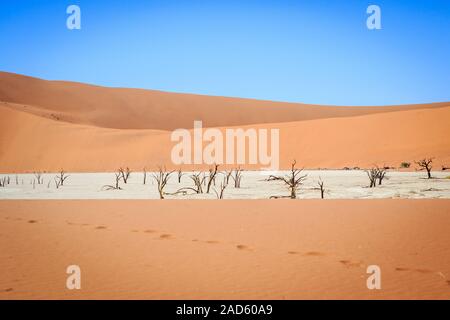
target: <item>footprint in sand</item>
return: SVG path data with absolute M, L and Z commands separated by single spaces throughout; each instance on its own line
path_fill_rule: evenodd
M 450 280 L 447 280 L 446 276 L 441 272 L 440 271 L 438 272 L 428 269 L 412 269 L 401 267 L 396 267 L 395 270 L 398 271 L 412 271 L 424 274 L 428 274 L 433 273 L 439 275 L 440 277 L 444 279 L 445 283 L 449 286 L 450 286 Z
M 94 229 L 101 230 L 107 229 L 107 227 L 105 226 L 98 226 Z
M 74 223 L 74 222 L 67 221 L 67 224 L 73 226 L 89 226 L 89 224 Z
M 29 220 L 28 223 L 37 223 L 37 221 L 35 220 Z
M 8 288 L 3 291 L 5 292 L 12 292 L 13 290 L 13 288 Z
M 210 240 L 206 241 L 206 243 L 211 244 L 218 244 L 219 242 L 220 241 L 213 240 Z
M 143 233 L 155 233 L 156 231 L 155 230 L 148 229 L 143 231 L 145 232 Z
M 289 251 L 286 253 L 293 255 L 299 254 L 299 252 L 295 251 Z
M 236 245 L 236 248 L 239 250 L 247 251 L 251 251 L 251 247 L 250 249 L 249 247 L 245 245 L 239 244 L 240 245 Z
M 349 268 L 354 267 L 361 267 L 362 263 L 360 262 L 353 261 L 347 260 L 340 260 L 339 262 L 345 266 Z
M 396 266 L 395 271 L 408 271 L 411 269 L 407 268 L 401 267 L 397 267 Z
M 324 256 L 325 254 L 325 253 L 313 251 L 309 251 L 311 252 L 307 252 L 303 255 L 308 256 Z
M 163 240 L 167 240 L 172 239 L 172 235 L 168 234 L 164 234 L 160 235 L 159 239 Z
M 398 271 L 412 271 L 424 274 L 433 273 L 434 271 L 427 269 L 413 269 L 402 267 L 396 267 L 395 270 Z
M 82 226 L 82 224 L 72 222 L 68 221 L 67 220 L 67 224 L 71 226 Z
M 425 274 L 429 273 L 433 273 L 433 271 L 428 269 L 415 269 L 414 271 Z

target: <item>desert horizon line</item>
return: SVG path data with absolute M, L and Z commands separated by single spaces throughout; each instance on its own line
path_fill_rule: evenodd
M 243 100 L 279 103 L 295 105 L 300 105 L 328 107 L 332 108 L 335 107 L 375 107 L 373 108 L 382 107 L 388 107 L 417 106 L 429 104 L 445 104 L 450 103 L 450 100 L 434 101 L 408 102 L 397 104 L 323 104 L 311 102 L 268 99 L 262 98 L 227 95 L 208 93 L 199 93 L 188 91 L 178 91 L 163 89 L 158 89 L 130 86 L 115 86 L 67 79 L 51 79 L 38 76 L 30 75 L 16 72 L 0 70 L 0 74 L 6 74 L 50 82 L 63 83 L 69 83 L 89 86 L 94 87 L 113 89 L 126 89 L 131 90 L 157 92 L 169 94 L 208 97 L 215 98 L 236 99 Z M 7 100 L 2 102 L 8 102 Z

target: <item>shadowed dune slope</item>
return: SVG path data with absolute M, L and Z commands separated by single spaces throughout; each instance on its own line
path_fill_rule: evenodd
M 253 124 L 272 123 L 342 117 L 348 117 L 402 110 L 438 108 L 449 105 L 448 103 L 396 106 L 374 107 L 336 107 L 266 101 L 247 99 L 172 93 L 150 90 L 118 88 L 110 88 L 64 81 L 48 81 L 12 73 L 0 72 L 0 101 L 9 103 L 19 109 L 41 116 L 66 122 L 109 128 L 128 129 L 147 129 L 170 130 L 178 128 L 192 128 L 193 120 L 203 120 L 203 127 L 239 126 Z

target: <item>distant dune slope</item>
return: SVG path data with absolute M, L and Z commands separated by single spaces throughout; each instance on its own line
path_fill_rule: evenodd
M 14 107 L 44 117 L 67 122 L 108 128 L 127 129 L 147 129 L 170 130 L 178 128 L 191 128 L 194 120 L 203 120 L 203 127 L 239 126 L 253 124 L 287 122 L 329 118 L 348 117 L 402 110 L 437 108 L 450 105 L 446 103 L 441 103 L 418 105 L 375 107 L 340 107 L 309 105 L 305 104 L 276 102 L 246 99 L 171 93 L 150 90 L 103 87 L 71 82 L 57 81 L 48 81 L 16 74 L 0 72 L 0 101 L 9 103 Z
M 283 168 L 288 168 L 292 159 L 297 159 L 298 164 L 307 168 L 319 168 L 368 167 L 376 164 L 381 165 L 398 166 L 403 161 L 412 162 L 416 159 L 431 156 L 436 157 L 435 168 L 440 169 L 440 165 L 450 166 L 450 127 L 448 123 L 450 112 L 450 106 L 445 108 L 410 110 L 341 118 L 332 118 L 279 123 L 253 125 L 248 127 L 257 128 L 280 128 L 280 163 Z M 135 170 L 140 170 L 144 167 L 152 171 L 159 165 L 165 165 L 169 168 L 179 168 L 172 164 L 170 157 L 172 147 L 174 143 L 170 141 L 170 132 L 145 129 L 128 130 L 105 128 L 81 124 L 75 124 L 54 120 L 17 110 L 17 105 L 0 105 L 0 172 L 53 171 L 63 168 L 69 171 L 91 172 L 102 171 L 114 171 L 120 166 L 128 166 Z M 248 168 L 259 169 L 258 165 Z

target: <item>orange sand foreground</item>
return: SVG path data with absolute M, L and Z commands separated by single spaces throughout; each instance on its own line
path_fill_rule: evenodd
M 179 201 L 113 200 L 114 201 L 0 201 L 0 299 L 29 298 L 51 298 L 78 299 L 82 298 L 193 299 L 233 299 L 250 298 L 259 299 L 336 298 L 376 299 L 387 298 L 450 299 L 450 200 L 329 200 Z M 366 286 L 366 269 L 368 265 L 379 265 L 382 273 L 382 290 L 368 290 Z M 65 289 L 67 266 L 73 264 L 81 266 L 81 291 Z

